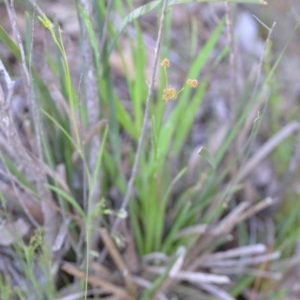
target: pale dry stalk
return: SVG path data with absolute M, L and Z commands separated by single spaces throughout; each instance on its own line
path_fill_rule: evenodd
M 36 140 L 36 146 L 38 157 L 35 158 L 27 153 L 27 149 L 20 142 L 18 146 L 18 150 L 21 154 L 21 158 L 14 155 L 14 158 L 18 159 L 26 175 L 27 174 L 37 188 L 41 202 L 41 207 L 43 212 L 45 235 L 45 243 L 49 250 L 55 241 L 59 223 L 58 214 L 54 208 L 55 206 L 50 191 L 44 186 L 47 182 L 46 174 L 44 168 L 38 163 L 43 160 L 41 129 L 41 124 L 39 116 L 39 112 L 36 98 L 34 93 L 33 82 L 30 70 L 31 69 L 27 67 L 25 53 L 19 29 L 17 26 L 15 9 L 13 0 L 5 0 L 6 9 L 12 26 L 12 30 L 18 46 L 21 56 L 21 71 L 24 79 L 26 95 L 29 101 L 33 118 L 33 122 Z M 14 143 L 15 139 L 8 142 Z M 52 255 L 52 251 L 50 251 L 50 255 Z
M 83 74 L 84 98 L 87 110 L 88 122 L 89 129 L 90 128 L 94 127 L 99 121 L 100 110 L 98 89 L 95 66 L 93 61 L 94 57 L 92 47 L 90 43 L 88 34 L 83 17 L 84 16 L 80 16 L 81 35 L 82 47 L 81 51 Z M 90 173 L 93 174 L 96 164 L 100 146 L 100 133 L 93 135 L 90 141 L 89 152 L 87 155 Z M 89 203 L 85 203 L 88 215 L 91 215 L 100 199 L 101 191 L 100 185 L 101 183 L 101 172 L 99 172 L 95 185 L 92 190 L 88 191 L 90 195 L 88 198 Z M 92 1 L 88 0 L 80 0 L 80 3 L 83 9 L 92 20 L 93 12 Z M 93 219 L 91 228 L 97 228 L 99 225 L 99 220 Z M 97 239 L 97 235 L 92 237 L 92 248 L 96 248 Z

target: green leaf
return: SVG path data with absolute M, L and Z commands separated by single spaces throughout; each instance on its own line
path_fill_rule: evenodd
M 180 151 L 185 140 L 188 132 L 192 126 L 197 109 L 201 102 L 206 89 L 208 83 L 208 79 L 205 79 L 199 87 L 195 94 L 193 99 L 191 100 L 191 88 L 185 88 L 182 93 L 178 101 L 176 106 L 172 112 L 167 122 L 171 122 L 176 125 L 177 130 L 173 140 L 174 146 L 173 153 L 176 154 Z M 192 64 L 191 68 L 186 78 L 197 78 L 201 72 L 204 66 L 207 62 L 218 40 L 224 26 L 225 20 L 223 19 L 216 27 L 208 40 L 202 48 L 201 52 L 199 54 Z
M 79 152 L 80 153 L 81 153 L 81 149 L 79 144 L 78 146 L 72 137 L 66 129 L 53 117 L 47 112 L 43 109 L 42 110 L 43 114 L 57 126 L 68 140 L 70 141 Z
M 56 193 L 64 199 L 78 212 L 81 217 L 84 217 L 84 212 L 76 200 L 70 195 L 66 193 L 66 192 L 59 188 L 55 186 L 48 184 L 45 185 L 51 190 Z
M 0 25 L 0 39 L 8 48 L 11 52 L 17 59 L 19 61 L 21 60 L 21 56 L 19 48 L 17 45 L 11 38 L 4 28 Z
M 191 202 L 187 202 L 179 212 L 175 219 L 174 217 L 174 222 L 168 234 L 167 234 L 162 247 L 164 253 L 169 253 L 171 248 L 172 244 L 176 238 L 176 236 L 180 230 L 181 230 L 183 225 L 186 223 L 186 218 L 187 220 L 188 213 L 192 208 Z
M 204 94 L 205 94 L 208 83 L 208 79 L 205 79 L 201 85 L 199 87 L 195 93 L 195 94 L 190 102 L 186 103 L 186 108 L 184 111 L 184 117 L 180 117 L 178 121 L 178 126 L 177 124 L 178 129 L 174 137 L 174 153 L 178 153 L 182 148 L 183 145 L 187 138 L 192 126 L 193 126 L 196 114 L 202 102 Z
M 106 143 L 108 132 L 108 127 L 107 125 L 104 131 L 100 146 L 98 152 L 96 164 L 94 169 L 93 172 L 91 180 L 89 183 L 89 201 L 88 199 L 89 204 L 89 208 L 93 207 L 91 205 L 91 204 L 94 188 L 101 183 L 98 182 L 99 176 L 100 168 L 102 161 L 104 151 Z M 88 213 L 90 214 L 93 212 L 89 210 Z
M 4 162 L 6 166 L 13 176 L 15 176 L 19 183 L 20 183 L 30 191 L 34 193 L 36 193 L 36 189 L 34 187 L 26 178 L 22 172 L 20 172 L 16 166 L 11 160 L 0 153 L 0 156 L 1 158 Z

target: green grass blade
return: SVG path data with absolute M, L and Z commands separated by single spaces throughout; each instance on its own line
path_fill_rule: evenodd
M 30 191 L 34 193 L 36 193 L 36 190 L 33 185 L 29 182 L 28 181 L 23 173 L 19 171 L 17 167 L 15 165 L 11 160 L 0 153 L 0 156 L 3 161 L 11 174 L 17 178 L 19 184 L 21 184 L 25 187 Z
M 175 134 L 174 139 L 173 152 L 177 154 L 178 154 L 187 138 L 192 126 L 195 119 L 196 113 L 201 104 L 208 84 L 208 80 L 207 79 L 203 81 L 203 82 L 198 89 L 190 102 L 187 102 L 186 105 L 187 105 L 185 110 L 184 117 L 180 118 L 178 124 L 178 129 Z
M 80 150 L 80 147 L 77 147 L 77 146 L 75 142 L 72 137 L 60 123 L 53 117 L 47 112 L 43 109 L 42 110 L 43 114 L 53 122 L 61 131 L 65 136 L 74 146 L 77 150 Z M 81 153 L 81 152 L 82 151 L 78 152 Z
M 166 215 L 166 211 L 167 207 L 170 197 L 172 191 L 175 185 L 185 174 L 187 170 L 187 168 L 183 168 L 170 183 L 165 193 L 162 198 L 158 204 L 158 210 L 156 213 L 156 224 L 155 245 L 158 250 L 161 246 L 162 238 L 164 232 L 164 228 Z
M 56 193 L 64 199 L 77 211 L 81 218 L 82 216 L 82 219 L 85 215 L 83 210 L 75 199 L 64 191 L 56 186 L 50 185 L 51 184 L 46 184 L 47 187 L 51 190 Z
M 129 204 L 129 208 L 131 213 L 130 216 L 130 221 L 134 234 L 135 241 L 138 252 L 139 253 L 144 253 L 146 252 L 145 248 L 144 237 L 142 229 L 139 222 L 138 216 L 141 215 L 137 212 L 140 212 L 140 208 L 138 203 L 136 202 L 138 201 L 130 201 Z
M 176 126 L 175 126 L 174 122 L 168 121 L 163 127 L 159 135 L 159 139 L 157 151 L 157 157 L 156 166 L 163 166 L 164 163 L 166 159 L 166 157 L 170 150 L 170 145 L 172 141 L 173 134 L 175 130 Z
M 104 151 L 106 143 L 108 132 L 108 126 L 106 126 L 101 142 L 101 143 L 98 154 L 96 163 L 90 184 L 89 191 L 89 197 L 90 195 L 89 204 L 93 193 L 93 191 L 96 185 L 101 183 L 97 183 L 97 181 L 99 177 L 100 168 Z
M 136 34 L 136 42 L 135 40 L 136 45 L 132 45 L 132 49 L 134 64 L 135 76 L 134 80 L 133 85 L 132 95 L 131 95 L 135 120 L 134 120 L 136 128 L 139 132 L 142 126 L 143 120 L 143 115 L 144 111 L 143 108 L 144 102 L 146 98 L 147 92 L 147 88 L 145 74 L 145 70 L 147 69 L 146 60 L 146 51 L 141 30 L 138 24 L 135 24 Z
M 194 100 L 190 103 L 191 89 L 187 88 L 183 91 L 179 100 L 178 101 L 176 106 L 172 112 L 166 124 L 162 130 L 163 145 L 164 149 L 170 149 L 169 148 L 169 144 L 166 142 L 171 142 L 171 138 L 166 138 L 167 134 L 166 132 L 167 127 L 172 125 L 172 129 L 178 128 L 178 131 L 176 132 L 172 141 L 175 145 L 172 151 L 174 154 L 178 154 L 186 138 L 186 135 L 189 129 L 191 128 L 195 115 L 196 108 L 200 105 L 207 86 L 207 79 L 201 85 L 199 89 L 196 93 Z M 218 40 L 223 28 L 224 24 L 224 20 L 222 20 L 216 27 L 209 39 L 203 47 L 202 50 L 194 62 L 188 74 L 187 78 L 197 78 L 199 74 L 203 68 L 214 48 Z M 169 130 L 168 134 L 173 134 L 174 132 Z M 164 155 L 167 151 L 165 150 Z
M 16 58 L 19 62 L 21 60 L 21 56 L 19 48 L 17 45 L 9 35 L 4 28 L 0 25 L 0 39 L 8 48 L 11 52 Z
M 135 20 L 144 15 L 147 13 L 148 13 L 159 7 L 162 1 L 153 1 L 136 9 L 129 14 L 123 21 L 116 33 L 116 34 L 110 43 L 108 49 L 108 50 L 110 53 L 117 39 L 128 25 Z
M 163 241 L 162 252 L 165 253 L 170 253 L 170 252 L 172 245 L 173 244 L 177 234 L 182 228 L 186 223 L 187 218 L 189 214 L 189 212 L 191 208 L 191 204 L 192 203 L 188 202 L 183 206 L 182 210 L 180 210 L 179 215 L 177 215 L 171 228 L 170 231 L 166 237 L 164 243 Z
M 201 51 L 196 59 L 192 64 L 192 66 L 188 74 L 187 78 L 197 78 L 199 74 L 202 70 L 217 42 L 222 31 L 224 24 L 224 19 L 218 24 L 208 40 L 203 47 Z M 174 122 L 181 119 L 180 115 L 185 112 L 188 107 L 187 103 L 190 97 L 191 89 L 185 88 L 185 90 L 183 91 L 179 100 L 169 119 Z

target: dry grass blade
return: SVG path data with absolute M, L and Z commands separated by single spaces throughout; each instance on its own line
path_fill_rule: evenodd
M 300 127 L 298 122 L 295 121 L 288 124 L 284 127 L 275 135 L 268 140 L 256 153 L 245 165 L 240 171 L 237 177 L 237 181 L 239 182 L 243 181 L 248 174 L 252 171 L 253 171 L 256 166 L 264 159 L 278 146 L 287 138 L 294 133 L 299 130 Z
M 199 235 L 203 234 L 208 231 L 208 226 L 205 224 L 201 224 L 193 226 L 184 229 L 178 232 L 178 234 L 176 236 L 178 239 L 185 236 L 190 235 Z
M 181 269 L 183 265 L 185 256 L 186 254 L 186 249 L 182 247 L 180 247 L 177 251 L 178 258 L 177 259 L 173 265 L 169 272 L 169 276 L 172 278 L 177 276 L 176 275 Z
M 57 212 L 53 208 L 54 206 L 52 196 L 48 189 L 44 187 L 46 182 L 47 182 L 46 173 L 43 167 L 37 164 L 27 153 L 25 147 L 20 143 L 19 151 L 23 154 L 17 158 L 15 153 L 14 156 L 17 162 L 19 160 L 32 179 L 36 186 L 40 197 L 42 199 L 41 206 L 43 212 L 45 232 L 45 243 L 50 250 L 55 240 L 58 228 L 56 227 L 59 223 L 59 218 Z M 6 9 L 11 23 L 13 34 L 15 35 L 21 55 L 21 63 L 23 75 L 25 82 L 26 95 L 28 98 L 33 117 L 34 128 L 36 139 L 36 151 L 37 151 L 39 160 L 43 160 L 41 129 L 42 128 L 39 115 L 39 111 L 37 105 L 34 92 L 32 76 L 27 66 L 26 61 L 25 53 L 20 32 L 17 26 L 17 18 L 13 0 L 9 1 L 5 0 Z M 16 147 L 15 143 L 13 147 Z
M 52 250 L 55 252 L 57 252 L 62 249 L 63 245 L 67 239 L 68 237 L 68 227 L 70 223 L 70 219 L 69 218 L 65 218 L 62 225 L 61 226 L 57 236 L 55 242 L 52 247 Z
M 252 245 L 240 247 L 221 252 L 217 252 L 212 254 L 210 254 L 205 258 L 212 260 L 222 260 L 227 258 L 250 255 L 254 255 L 266 252 L 267 248 L 265 245 L 261 244 L 255 244 L 257 245 Z
M 205 283 L 224 284 L 229 284 L 231 281 L 229 277 L 222 275 L 217 275 L 208 273 L 196 272 L 182 271 L 177 273 L 177 274 L 173 276 L 176 279 L 186 281 L 193 283 Z
M 215 235 L 219 236 L 226 233 L 230 232 L 233 228 L 233 227 L 255 214 L 261 211 L 274 204 L 276 202 L 271 198 L 269 197 L 265 199 L 254 205 L 250 207 L 250 203 L 244 202 L 240 203 L 231 213 L 222 220 L 219 223 L 216 227 L 211 230 L 212 234 Z
M 210 273 L 199 272 L 185 271 L 178 271 L 177 274 L 173 273 L 171 278 L 174 280 L 178 280 L 187 281 L 191 283 L 205 283 L 224 284 L 229 284 L 231 281 L 228 276 L 212 274 Z M 166 271 L 164 267 L 149 267 L 145 270 L 150 273 L 157 274 L 162 274 Z
M 124 289 L 122 289 L 119 287 L 107 281 L 106 281 L 94 276 L 88 276 L 83 272 L 74 266 L 68 263 L 63 263 L 61 267 L 62 270 L 69 274 L 74 276 L 75 277 L 80 279 L 85 280 L 90 284 L 97 287 L 103 288 L 105 291 L 110 292 L 114 294 L 122 299 L 127 300 L 132 300 L 132 296 Z
M 246 210 L 250 205 L 250 203 L 244 202 L 242 202 L 235 208 L 225 217 L 213 228 L 212 227 L 211 233 L 214 235 L 219 236 L 226 233 L 230 232 L 237 223 L 238 218 L 240 214 Z
M 4 195 L 6 195 L 12 201 L 9 201 L 9 206 L 11 210 L 20 210 L 20 208 L 24 210 L 25 214 L 31 222 L 35 227 L 39 227 L 43 222 L 43 213 L 39 204 L 37 200 L 31 195 L 30 191 L 27 191 L 23 186 L 21 190 L 17 185 L 17 180 L 6 168 L 6 174 L 1 174 L 2 172 L 0 170 L 0 178 L 1 176 L 0 185 L 0 189 Z M 0 137 L 0 147 L 2 150 L 6 148 L 3 145 L 2 140 Z M 3 181 L 8 180 L 7 183 Z
M 60 186 L 65 192 L 70 193 L 70 191 L 64 172 L 64 166 L 62 165 L 58 166 L 60 170 L 60 172 L 58 172 L 54 170 L 44 163 L 40 161 L 39 164 L 42 165 L 47 175 L 53 178 L 57 184 L 61 185 Z
M 267 198 L 261 201 L 244 212 L 238 217 L 237 222 L 238 223 L 239 223 L 245 220 L 259 212 L 271 206 L 275 203 L 274 199 L 267 197 Z
M 197 285 L 203 290 L 206 291 L 215 296 L 218 297 L 219 300 L 234 300 L 236 299 L 231 296 L 224 290 L 219 287 L 212 284 L 206 283 L 201 283 Z
M 127 290 L 131 293 L 134 294 L 136 293 L 136 287 L 133 281 L 130 273 L 128 268 L 122 258 L 118 250 L 113 242 L 110 237 L 106 229 L 100 229 L 100 234 L 103 241 L 109 253 L 113 259 L 117 267 L 118 267 L 122 274 L 124 278 Z
M 252 257 L 243 257 L 243 258 L 228 260 L 230 259 L 224 260 L 211 260 L 203 261 L 199 263 L 199 266 L 204 267 L 222 267 L 235 268 L 233 267 L 239 268 L 243 267 L 247 265 L 255 265 L 260 264 L 267 261 L 274 260 L 278 259 L 280 257 L 280 253 L 278 252 L 274 252 L 269 254 L 269 253 Z

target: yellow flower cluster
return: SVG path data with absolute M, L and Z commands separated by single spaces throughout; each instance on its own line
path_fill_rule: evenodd
M 165 88 L 163 91 L 163 100 L 167 101 L 171 99 L 175 99 L 177 97 L 177 93 L 176 89 L 172 87 L 167 87 L 169 88 Z
M 196 88 L 198 85 L 198 80 L 196 79 L 188 79 L 186 82 L 186 84 L 193 88 Z
M 176 99 L 179 94 L 184 90 L 185 86 L 183 86 L 178 92 L 175 88 L 171 87 L 168 86 L 168 76 L 166 68 L 170 67 L 170 63 L 169 59 L 165 58 L 164 58 L 161 63 L 161 65 L 164 69 L 166 81 L 166 86 L 167 86 L 163 91 L 163 100 L 168 101 L 171 99 Z M 198 80 L 196 79 L 188 79 L 185 84 L 192 88 L 196 88 L 198 85 Z
M 162 60 L 161 65 L 163 67 L 169 67 L 170 65 L 170 63 L 169 59 L 166 58 Z

